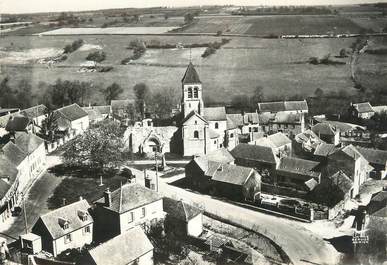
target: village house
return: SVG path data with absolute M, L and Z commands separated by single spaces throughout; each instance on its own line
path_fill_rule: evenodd
M 227 123 L 226 112 L 225 107 L 205 107 L 203 111 L 203 118 L 207 121 L 209 125 L 209 129 L 213 130 L 215 132 L 220 135 L 219 142 L 219 148 L 221 148 L 224 146 L 225 138 L 225 132 L 227 129 Z
M 34 127 L 34 132 L 36 132 L 40 131 L 43 122 L 47 116 L 48 110 L 46 106 L 42 104 L 35 106 L 25 109 L 20 112 L 20 114 L 30 119 L 32 122 L 35 128 Z
M 299 156 L 308 156 L 313 155 L 319 145 L 323 143 L 323 141 L 311 130 L 309 129 L 304 132 L 296 135 L 294 141 L 294 147 L 293 149 L 295 154 Z
M 93 106 L 89 105 L 88 107 L 82 107 L 82 109 L 86 111 L 89 117 L 90 124 L 91 123 L 97 123 L 106 119 L 110 117 L 111 115 L 111 107 L 110 105 L 104 106 Z
M 377 179 L 383 179 L 386 177 L 387 173 L 387 151 L 386 151 L 375 149 L 360 147 L 356 147 L 356 148 L 359 152 L 368 162 L 373 168 L 373 171 L 370 172 L 370 176 Z
M 93 239 L 93 224 L 94 222 L 92 217 L 89 213 L 90 206 L 86 200 L 80 198 L 80 200 L 47 213 L 39 217 L 39 218 L 32 228 L 32 233 L 40 236 L 42 243 L 42 249 L 50 253 L 55 257 L 66 250 L 75 248 L 80 249 L 86 245 L 92 243 Z
M 58 119 L 57 118 L 58 127 L 60 131 L 65 131 L 76 134 L 81 134 L 89 128 L 89 118 L 88 113 L 84 110 L 77 104 L 72 104 L 58 109 L 54 112 Z
M 15 138 L 7 143 L 2 149 L 6 157 L 15 165 L 18 170 L 18 176 L 17 178 L 20 191 L 24 191 L 28 184 L 38 177 L 41 172 L 45 169 L 46 157 L 46 153 L 44 144 L 44 140 L 40 138 L 34 134 L 30 133 L 16 133 Z
M 322 122 L 328 124 L 333 127 L 337 130 L 339 131 L 340 139 L 340 143 L 343 145 L 350 145 L 348 144 L 361 145 L 365 144 L 367 145 L 371 143 L 370 138 L 370 134 L 366 129 L 366 127 L 355 124 L 337 121 L 334 121 L 326 120 Z
M 325 165 L 326 165 L 328 161 L 328 157 L 335 152 L 341 148 L 339 147 L 338 147 L 333 144 L 328 144 L 324 142 L 323 142 L 319 144 L 313 154 L 313 157 L 318 161 Z
M 139 184 L 130 183 L 124 185 L 120 188 L 114 191 L 106 190 L 103 197 L 95 202 L 95 214 L 97 233 L 103 239 L 111 238 L 127 231 L 135 226 L 140 225 L 146 229 L 150 226 L 154 225 L 164 218 L 165 214 L 163 208 L 162 198 L 154 191 L 147 188 Z
M 358 151 L 356 147 L 350 145 L 340 149 L 328 156 L 327 172 L 337 171 L 341 170 L 350 178 L 353 183 L 353 188 L 351 191 L 351 198 L 354 198 L 359 192 L 360 187 L 369 177 L 370 173 L 373 169 L 369 164 L 362 154 Z
M 123 233 L 87 251 L 86 255 L 82 259 L 81 264 L 86 265 L 154 265 L 153 256 L 153 245 L 147 237 L 143 230 L 139 227 L 134 227 Z
M 365 102 L 361 103 L 352 104 L 352 102 L 350 108 L 350 112 L 353 118 L 354 117 L 364 119 L 370 119 L 375 113 L 374 109 L 373 108 L 369 102 Z
M 165 212 L 167 213 L 165 221 L 165 229 L 167 233 L 172 233 L 178 236 L 192 236 L 197 237 L 201 235 L 203 231 L 203 211 L 199 208 L 185 202 L 181 200 L 176 200 L 169 198 L 163 198 L 163 207 Z
M 230 127 L 238 128 L 238 134 L 240 134 L 243 136 L 247 136 L 248 140 L 246 142 L 252 141 L 255 137 L 255 136 L 258 132 L 262 131 L 259 122 L 259 117 L 258 113 L 254 112 L 253 113 L 233 114 L 227 114 L 227 119 Z M 231 149 L 237 145 L 237 143 L 233 145 Z
M 273 134 L 278 132 L 282 132 L 292 139 L 294 136 L 305 131 L 305 113 L 300 113 L 286 112 L 280 111 L 282 112 L 271 113 L 267 112 L 259 114 L 260 125 L 263 131 L 267 134 Z
M 6 125 L 5 130 L 10 133 L 13 134 L 17 132 L 25 132 L 30 133 L 34 132 L 34 125 L 32 121 L 28 118 L 20 114 L 16 114 L 18 115 L 10 115 Z
M 272 148 L 276 156 L 286 156 L 291 155 L 292 151 L 292 141 L 284 134 L 280 132 L 260 138 L 251 142 L 248 143 L 252 145 L 266 146 Z
M 334 126 L 323 122 L 324 123 L 319 123 L 315 125 L 311 128 L 312 132 L 316 134 L 320 139 L 329 144 L 333 144 L 337 147 L 340 143 L 340 130 L 338 129 Z
M 239 144 L 240 140 L 239 141 L 239 137 L 241 134 L 241 130 L 237 124 L 229 117 L 227 115 L 227 129 L 225 133 L 225 137 L 224 146 L 229 150 L 233 149 L 233 148 Z
M 288 101 L 268 102 L 264 102 L 258 103 L 258 109 L 259 113 L 272 113 L 272 114 L 280 112 L 284 112 L 294 114 L 300 113 L 307 114 L 308 112 L 308 106 L 306 100 L 301 100 L 303 101 Z
M 13 208 L 18 205 L 19 199 L 19 185 L 17 177 L 18 171 L 16 167 L 4 154 L 0 152 L 0 225 L 6 221 L 12 214 Z
M 282 157 L 278 166 L 276 172 L 277 183 L 280 185 L 289 186 L 296 189 L 306 191 L 311 191 L 320 183 L 321 179 L 321 173 L 319 167 L 320 163 L 318 162 L 297 158 L 290 157 Z
M 256 145 L 252 145 L 241 143 L 232 150 L 231 153 L 235 159 L 235 164 L 240 166 L 256 168 L 260 172 L 264 170 L 269 170 L 270 172 L 274 172 L 279 162 L 280 158 L 276 155 L 274 151 L 271 147 Z
M 210 160 L 205 156 L 197 157 L 193 159 L 186 165 L 185 170 L 186 177 L 193 187 L 205 192 L 210 192 L 210 193 L 228 197 L 237 200 L 254 200 L 256 194 L 260 193 L 261 187 L 261 175 L 252 168 L 237 166 L 232 164 Z

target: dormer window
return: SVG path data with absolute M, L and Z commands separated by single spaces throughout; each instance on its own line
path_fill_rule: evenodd
M 84 222 L 88 220 L 88 213 L 85 211 L 79 210 L 78 213 L 78 215 L 81 220 L 82 221 Z
M 69 229 L 69 221 L 66 219 L 62 218 L 58 218 L 58 222 L 62 229 L 64 230 Z

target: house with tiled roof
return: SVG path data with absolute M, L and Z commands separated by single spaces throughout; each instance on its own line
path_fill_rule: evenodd
M 272 113 L 283 112 L 296 114 L 297 113 L 308 113 L 308 105 L 305 99 L 301 101 L 287 101 L 267 102 L 262 102 L 258 103 L 258 111 L 261 113 Z
M 294 138 L 294 136 L 305 131 L 305 113 L 296 113 L 290 112 L 280 111 L 275 113 L 265 112 L 259 114 L 260 126 L 266 134 L 273 134 L 278 132 L 282 132 L 291 138 Z
M 171 233 L 182 236 L 193 236 L 197 237 L 201 235 L 203 231 L 203 210 L 182 200 L 177 200 L 169 198 L 163 198 L 163 207 L 165 212 L 167 213 L 165 221 L 165 229 L 167 233 Z
M 130 264 L 143 265 L 154 265 L 153 256 L 153 251 L 154 247 L 144 232 L 140 227 L 134 227 L 115 237 L 87 251 L 86 255 L 82 259 L 80 264 L 87 265 L 126 265 Z
M 376 113 L 369 102 L 361 102 L 363 103 L 359 103 L 351 104 L 350 112 L 351 111 L 353 117 L 355 117 L 363 119 L 369 119 Z
M 359 192 L 360 186 L 370 177 L 370 173 L 373 169 L 373 168 L 361 153 L 353 145 L 349 145 L 340 149 L 333 153 L 328 156 L 327 169 L 328 172 L 336 172 L 340 170 L 346 174 L 353 182 L 353 186 L 352 197 L 355 197 Z
M 262 170 L 267 169 L 271 171 L 275 171 L 280 159 L 274 152 L 273 148 L 266 146 L 252 145 L 241 143 L 232 150 L 231 149 L 231 153 L 235 159 L 235 164 L 238 165 L 248 167 L 257 168 L 258 170 Z
M 324 123 L 319 123 L 311 127 L 312 132 L 316 134 L 320 139 L 329 144 L 333 144 L 337 147 L 340 143 L 340 131 L 337 127 L 327 123 L 323 122 Z
M 78 104 L 74 103 L 74 104 L 69 105 L 56 110 L 54 112 L 58 119 L 57 120 L 59 130 L 64 131 L 70 131 L 75 132 L 76 135 L 82 133 L 89 128 L 89 117 L 87 112 L 81 108 Z
M 28 184 L 34 180 L 45 169 L 46 157 L 46 153 L 44 144 L 44 140 L 34 134 L 30 133 L 16 133 L 14 138 L 5 145 L 2 149 L 5 156 L 15 165 L 18 170 L 18 176 L 19 190 L 24 191 Z
M 49 212 L 43 215 L 41 215 L 32 228 L 32 233 L 40 236 L 42 243 L 42 249 L 52 254 L 54 257 L 66 250 L 76 248 L 81 248 L 88 244 L 91 244 L 93 240 L 93 229 L 94 221 L 89 212 L 90 206 L 86 200 L 82 199 L 78 201 Z
M 319 138 L 312 130 L 309 129 L 304 132 L 296 135 L 294 141 L 294 152 L 298 155 L 302 156 L 309 155 L 313 154 L 317 148 L 320 144 L 324 143 L 324 141 Z
M 39 130 L 42 126 L 42 122 L 44 121 L 47 116 L 48 110 L 46 106 L 42 104 L 40 104 L 20 111 L 20 114 L 30 119 L 36 127 L 37 127 L 36 130 L 39 131 Z
M 257 145 L 269 147 L 273 149 L 275 154 L 278 156 L 283 155 L 288 155 L 292 153 L 292 141 L 284 134 L 280 132 L 271 135 L 265 136 L 256 140 L 249 142 L 249 144 L 253 145 Z
M 289 185 L 296 189 L 308 191 L 308 192 L 312 190 L 320 183 L 321 179 L 321 174 L 319 166 L 321 164 L 318 162 L 298 158 L 290 157 L 281 157 L 280 161 L 276 171 L 277 183 L 284 185 Z
M 6 130 L 7 131 L 11 133 L 20 132 L 33 132 L 34 128 L 33 123 L 29 118 L 24 116 L 20 114 L 16 114 L 18 115 L 11 115 L 8 120 L 5 128 Z
M 126 184 L 116 190 L 112 191 L 108 189 L 104 192 L 104 196 L 95 202 L 95 210 L 96 226 L 98 230 L 98 236 L 102 237 L 102 239 L 110 238 L 123 233 L 128 230 L 138 225 L 141 225 L 146 228 L 156 223 L 164 218 L 165 214 L 163 208 L 162 197 L 158 195 L 158 193 L 139 184 L 135 184 Z
M 6 221 L 12 214 L 12 211 L 19 202 L 19 194 L 20 190 L 19 189 L 18 174 L 18 170 L 13 162 L 9 160 L 7 156 L 6 157 L 4 153 L 0 152 L 0 225 Z
M 384 179 L 387 175 L 387 151 L 381 150 L 362 147 L 356 147 L 356 148 L 359 152 L 368 162 L 373 168 L 373 171 L 371 172 L 371 176 L 378 179 Z

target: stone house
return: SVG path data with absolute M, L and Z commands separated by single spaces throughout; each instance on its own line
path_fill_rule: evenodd
M 39 218 L 32 228 L 32 233 L 40 236 L 42 241 L 42 249 L 50 253 L 55 257 L 64 251 L 70 249 L 75 248 L 82 249 L 85 245 L 93 243 L 93 224 L 94 222 L 92 217 L 89 213 L 90 206 L 86 200 L 82 199 L 77 202 L 59 208 L 41 216 Z
M 163 208 L 162 198 L 154 191 L 137 184 L 125 184 L 120 188 L 112 192 L 108 189 L 104 192 L 104 196 L 95 202 L 95 217 L 97 232 L 97 236 L 101 239 L 108 239 L 123 233 L 136 226 L 140 225 L 145 228 L 155 224 L 159 221 L 163 219 L 165 214 Z
M 258 113 L 254 112 L 253 113 L 231 114 L 227 114 L 227 119 L 231 126 L 230 127 L 238 128 L 239 129 L 238 133 L 243 135 L 248 136 L 249 141 L 252 141 L 254 139 L 253 134 L 262 131 L 259 122 L 259 117 Z M 237 145 L 233 145 L 234 148 Z
M 294 152 L 298 155 L 302 156 L 306 155 L 310 155 L 314 153 L 319 145 L 323 143 L 323 141 L 311 130 L 309 129 L 304 132 L 296 135 L 294 141 L 294 147 L 295 145 Z
M 351 104 L 350 108 L 350 112 L 353 117 L 364 119 L 370 119 L 375 113 L 375 112 L 373 108 L 369 102 L 365 102 L 361 103 Z
M 147 237 L 143 230 L 139 227 L 134 227 L 123 233 L 87 251 L 87 253 L 83 258 L 81 264 L 88 265 L 154 265 L 153 256 L 153 245 Z
M 328 175 L 332 172 L 342 171 L 350 178 L 353 183 L 353 187 L 351 195 L 353 199 L 359 192 L 360 186 L 370 177 L 370 173 L 373 169 L 369 164 L 362 154 L 358 151 L 356 147 L 350 145 L 340 149 L 332 154 L 328 156 L 328 162 L 326 170 Z
M 88 113 L 84 110 L 77 104 L 73 104 L 57 109 L 54 113 L 58 117 L 57 121 L 59 130 L 64 131 L 71 131 L 76 133 L 74 134 L 81 134 L 89 128 L 89 118 Z
M 197 237 L 201 235 L 203 231 L 203 210 L 200 209 L 181 200 L 176 200 L 169 198 L 163 198 L 163 207 L 165 212 L 167 213 L 165 221 L 165 228 L 167 233 L 173 233 L 179 236 L 192 236 Z
M 316 134 L 320 139 L 329 144 L 333 144 L 337 147 L 340 143 L 340 130 L 334 126 L 323 122 L 324 123 L 319 123 L 315 125 L 311 128 L 312 132 Z
M 262 131 L 268 134 L 273 134 L 279 132 L 285 133 L 288 137 L 292 138 L 296 135 L 305 131 L 305 113 L 280 112 L 275 113 L 265 113 L 259 114 L 260 124 Z
M 372 177 L 378 179 L 382 179 L 386 178 L 387 174 L 387 151 L 368 148 L 360 147 L 356 147 L 356 148 L 359 152 L 368 162 L 373 168 L 373 169 L 370 173 Z
M 259 113 L 272 113 L 284 112 L 293 114 L 302 113 L 307 114 L 308 112 L 308 105 L 305 99 L 301 101 L 286 101 L 268 102 L 264 102 L 258 103 L 258 109 Z

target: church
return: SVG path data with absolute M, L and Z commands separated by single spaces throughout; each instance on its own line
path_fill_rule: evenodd
M 125 138 L 134 153 L 170 152 L 174 153 L 178 153 L 184 156 L 204 155 L 221 148 L 227 148 L 231 149 L 238 144 L 238 128 L 233 124 L 232 120 L 227 118 L 225 107 L 205 107 L 203 100 L 203 87 L 198 74 L 193 64 L 190 62 L 181 81 L 182 85 L 181 110 L 180 116 L 182 120 L 177 126 L 156 127 L 152 126 L 145 126 L 141 123 L 138 123 L 133 126 L 129 127 L 125 133 Z

